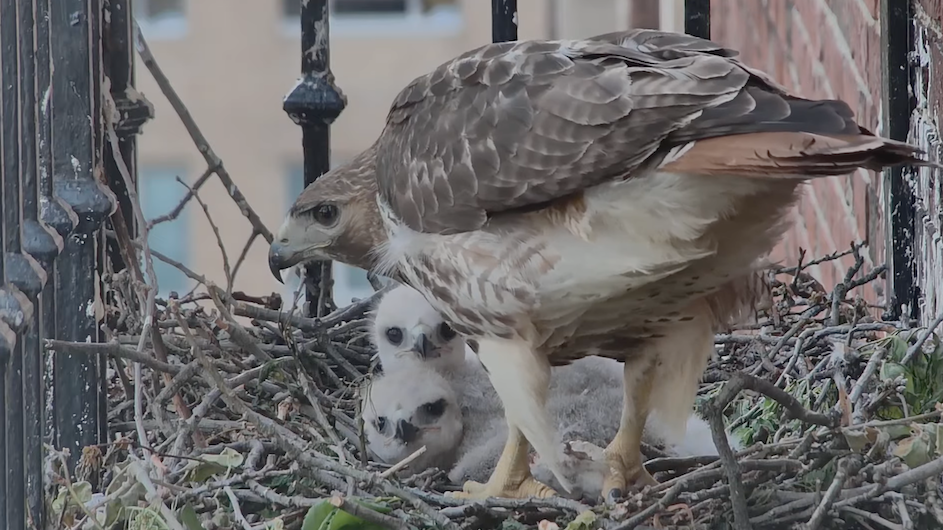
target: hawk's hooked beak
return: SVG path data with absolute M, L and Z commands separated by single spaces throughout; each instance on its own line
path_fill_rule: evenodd
M 433 331 L 428 326 L 420 324 L 410 330 L 410 335 L 413 340 L 413 345 L 412 349 L 419 354 L 422 359 L 426 359 L 434 357 L 436 346 L 429 337 L 430 337 Z
M 419 433 L 419 429 L 411 423 L 406 420 L 401 420 L 396 424 L 395 431 L 395 437 L 408 444 L 414 441 Z
M 327 258 L 320 251 L 331 244 L 330 237 L 316 228 L 309 226 L 302 220 L 289 214 L 278 231 L 269 249 L 268 258 L 269 267 L 274 277 L 282 284 L 281 271 L 303 262 Z

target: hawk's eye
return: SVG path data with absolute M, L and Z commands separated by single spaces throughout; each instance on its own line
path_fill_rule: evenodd
M 328 203 L 323 203 L 316 207 L 314 211 L 314 219 L 320 224 L 324 226 L 331 226 L 336 223 L 338 215 L 338 209 L 335 205 Z
M 439 326 L 438 330 L 441 337 L 446 341 L 450 341 L 456 337 L 456 333 L 452 327 L 446 322 L 442 322 Z
M 445 399 L 440 399 L 436 401 L 424 404 L 422 407 L 426 414 L 432 417 L 437 417 L 441 416 L 444 412 L 447 404 Z
M 386 330 L 385 334 L 387 339 L 392 345 L 397 346 L 401 344 L 403 340 L 403 333 L 401 329 L 397 327 L 391 327 Z
M 386 425 L 386 418 L 383 416 L 381 416 L 376 419 L 375 424 L 377 431 L 382 433 Z

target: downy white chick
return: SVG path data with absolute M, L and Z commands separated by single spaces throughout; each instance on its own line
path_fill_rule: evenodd
M 449 469 L 449 479 L 458 485 L 467 480 L 486 481 L 503 450 L 507 427 L 502 405 L 486 371 L 473 353 L 467 350 L 463 338 L 454 333 L 418 292 L 407 286 L 399 285 L 381 299 L 376 309 L 372 332 L 384 373 L 398 375 L 388 380 L 389 374 L 373 382 L 373 386 L 381 389 L 388 400 L 381 405 L 392 410 L 417 401 L 409 394 L 420 391 L 427 395 L 426 387 L 440 384 L 426 368 L 432 368 L 446 378 L 460 405 L 464 433 L 455 453 L 440 456 L 430 455 L 434 448 L 428 445 L 424 461 L 435 459 L 443 463 L 453 457 L 455 464 L 438 468 Z M 587 455 L 561 444 L 561 458 L 564 470 L 574 487 L 568 496 L 594 498 L 600 495 L 606 463 L 592 448 L 606 445 L 618 428 L 623 399 L 622 363 L 602 357 L 587 357 L 552 370 L 547 406 L 557 431 L 558 440 L 585 442 L 570 445 L 591 453 Z M 643 436 L 643 442 L 659 447 L 674 456 L 717 455 L 707 423 L 692 414 L 685 435 L 679 439 L 671 439 L 655 414 L 649 416 Z M 534 476 L 563 493 L 563 489 L 537 459 L 531 466 Z M 389 459 L 378 454 L 387 463 L 395 463 L 415 451 L 421 444 L 402 449 Z M 414 473 L 424 470 L 421 462 L 415 461 L 408 468 Z M 435 445 L 441 450 L 448 445 L 436 440 Z M 437 382 L 427 385 L 426 378 Z
M 443 372 L 451 371 L 461 366 L 465 361 L 467 347 L 465 342 L 416 290 L 406 286 L 399 285 L 382 297 L 377 306 L 371 328 L 370 336 L 378 352 L 379 359 L 385 374 L 401 369 L 405 365 L 419 362 L 426 363 L 434 369 Z
M 415 472 L 431 467 L 448 468 L 454 463 L 463 435 L 463 424 L 462 413 L 455 394 L 448 382 L 431 367 L 415 364 L 409 368 L 384 374 L 365 385 L 361 408 L 368 448 L 381 460 L 390 464 L 396 464 L 425 445 L 427 450 L 407 467 Z

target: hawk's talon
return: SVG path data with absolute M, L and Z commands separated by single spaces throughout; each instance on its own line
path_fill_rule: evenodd
M 606 503 L 611 506 L 616 504 L 622 501 L 624 497 L 623 492 L 621 488 L 613 488 L 607 493 Z
M 474 481 L 465 481 L 462 492 L 446 492 L 445 496 L 456 498 L 475 500 L 481 500 L 491 497 L 518 499 L 537 498 L 547 498 L 559 495 L 555 490 L 529 476 L 516 486 L 507 483 L 502 486 L 494 485 L 490 482 L 484 484 Z
M 622 463 L 617 457 L 609 457 L 610 469 L 603 483 L 603 499 L 610 505 L 614 504 L 623 499 L 627 490 L 640 490 L 648 486 L 653 486 L 659 484 L 640 462 L 640 458 L 633 462 Z

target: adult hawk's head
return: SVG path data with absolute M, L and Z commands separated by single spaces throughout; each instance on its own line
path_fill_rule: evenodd
M 357 159 L 327 174 L 302 193 L 271 248 L 270 263 L 275 270 L 310 257 L 328 257 L 394 275 L 417 290 L 461 333 L 478 341 L 480 357 L 505 407 L 509 426 L 508 444 L 489 484 L 466 484 L 466 496 L 546 496 L 553 491 L 531 478 L 526 465 L 526 439 L 544 459 L 554 452 L 545 406 L 549 368 L 591 354 L 624 361 L 625 398 L 619 433 L 606 450 L 610 469 L 604 489 L 608 498 L 618 497 L 627 486 L 652 482 L 641 464 L 638 439 L 650 409 L 681 429 L 690 413 L 698 380 L 713 349 L 713 330 L 738 310 L 737 297 L 787 227 L 787 216 L 807 180 L 908 163 L 923 164 L 913 146 L 875 136 L 854 121 L 851 109 L 843 101 L 802 99 L 735 58 L 736 52 L 693 36 L 649 30 L 635 30 L 579 40 L 510 42 L 487 45 L 461 55 L 413 81 L 395 98 L 379 139 Z M 677 366 L 676 372 L 654 378 L 657 366 Z

